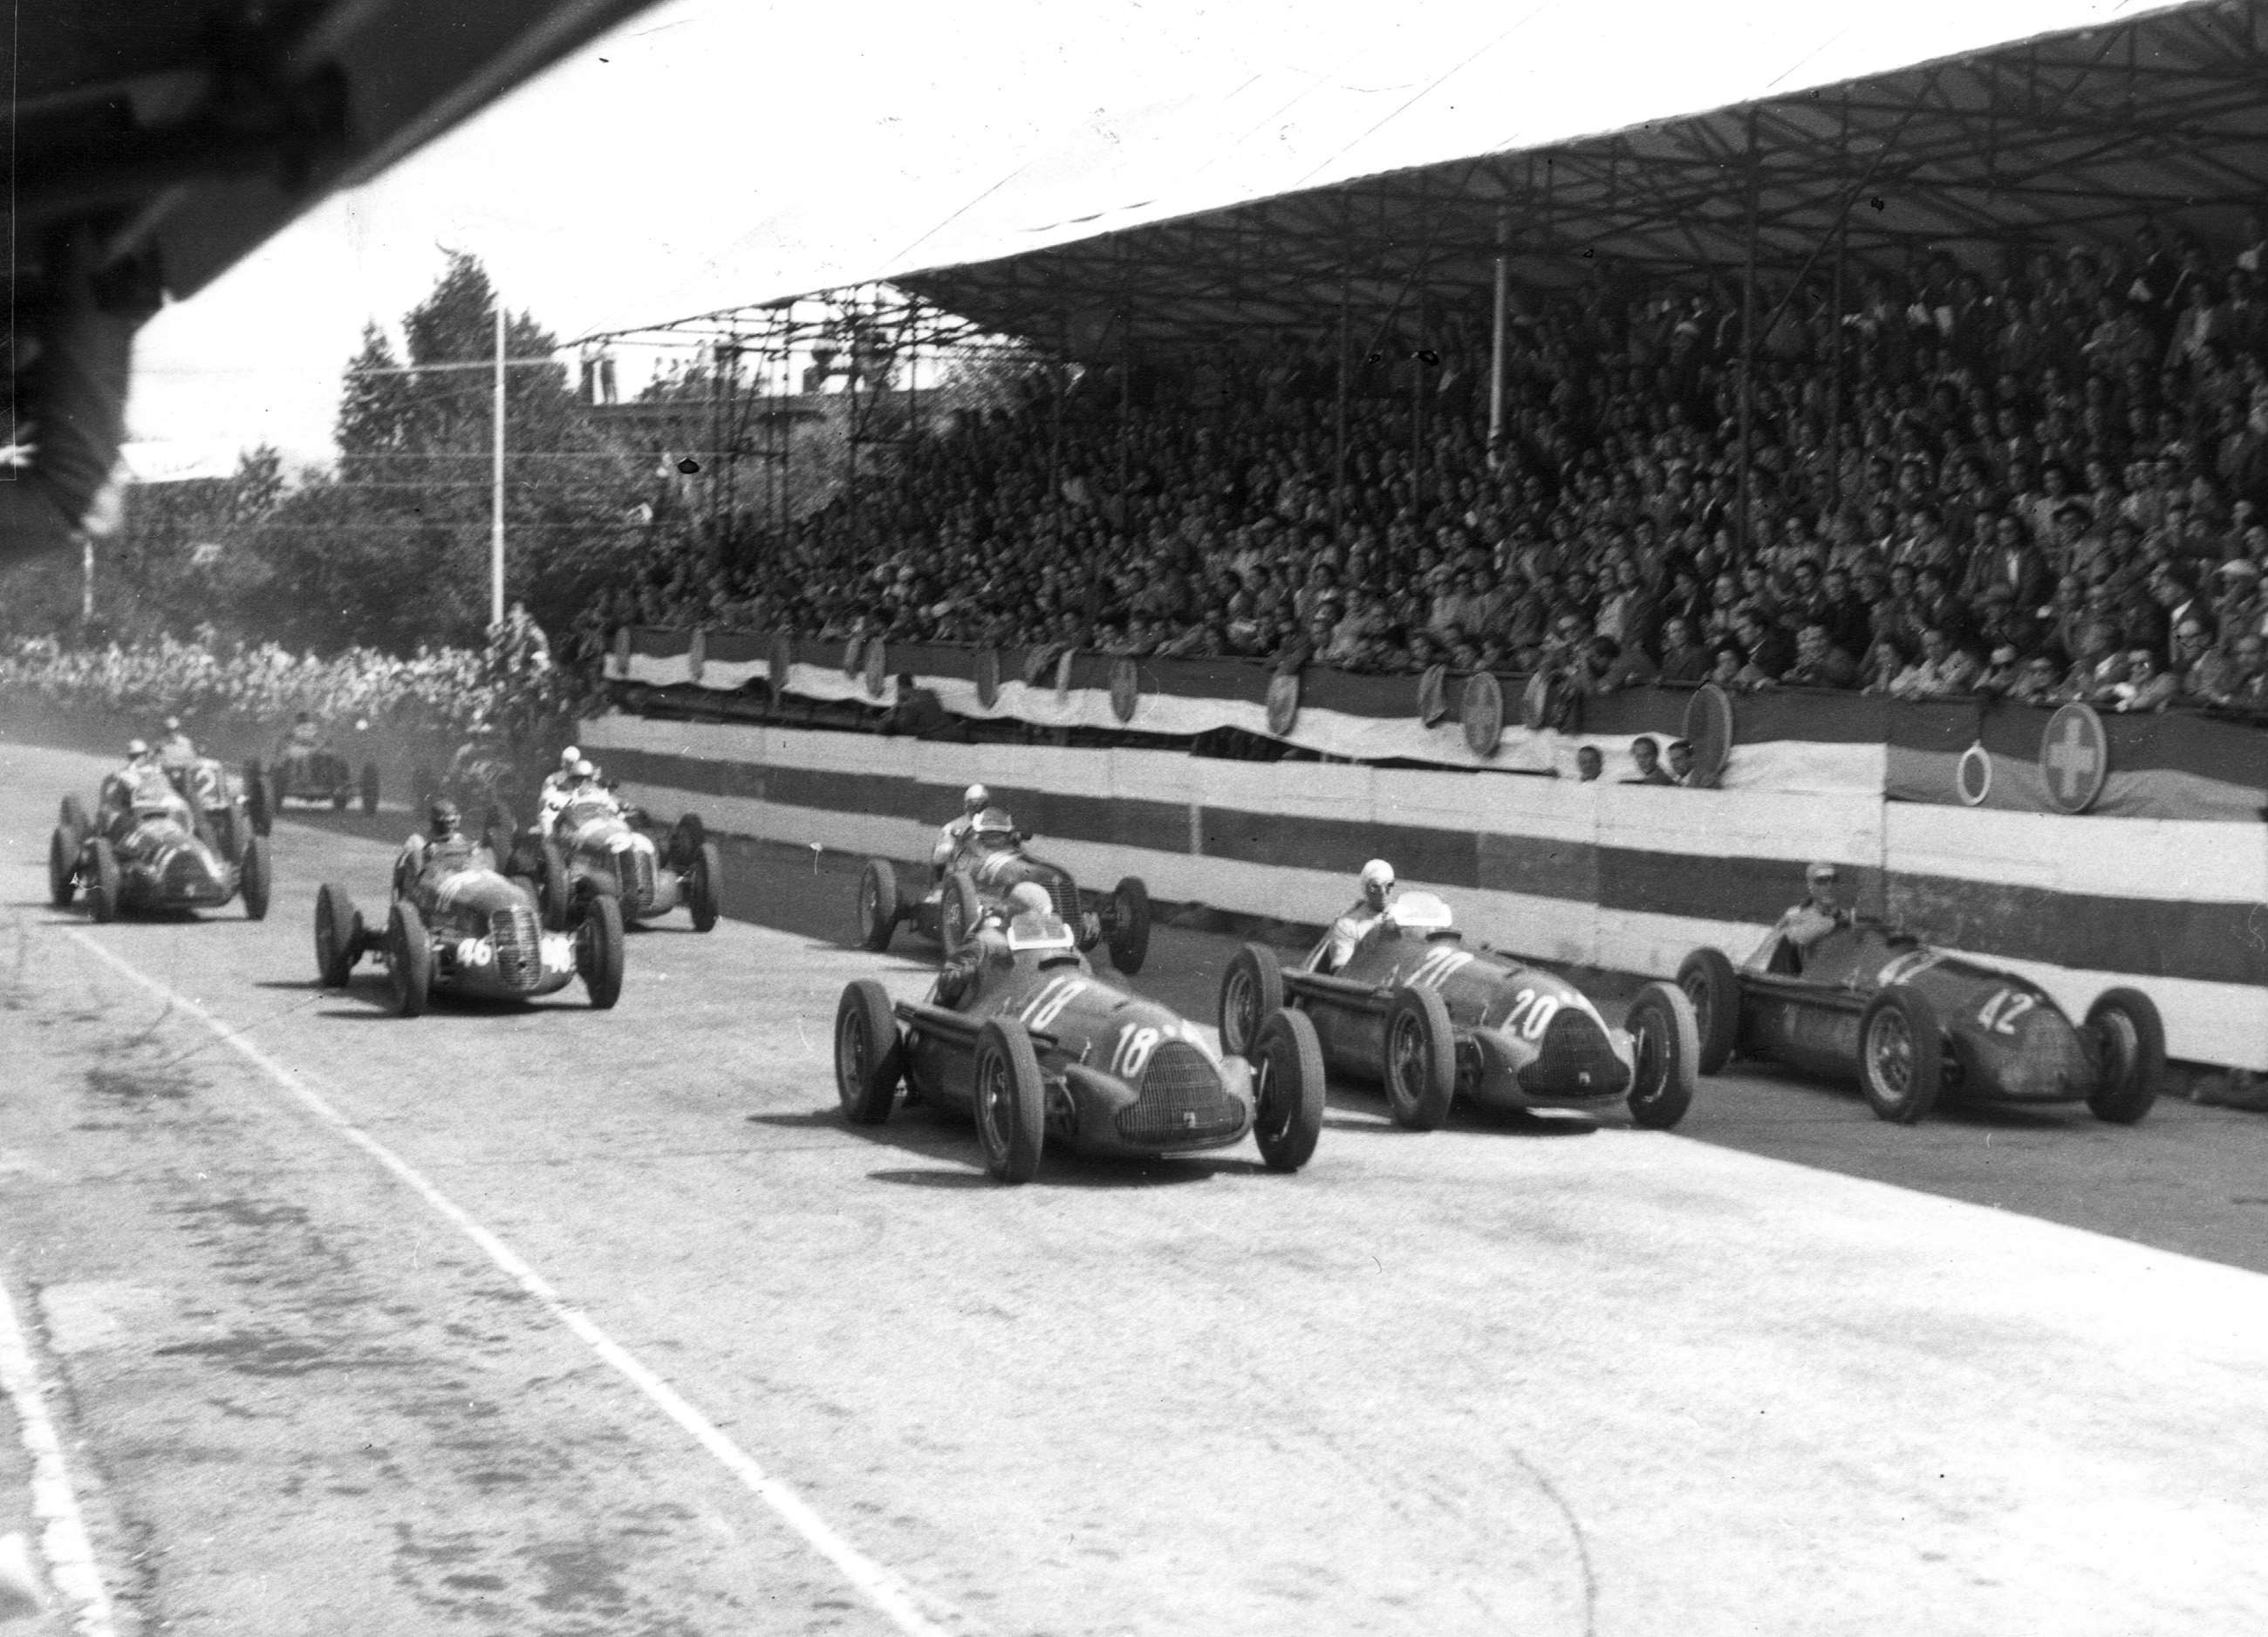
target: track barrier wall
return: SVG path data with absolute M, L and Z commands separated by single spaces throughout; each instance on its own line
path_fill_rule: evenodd
M 1366 858 L 1390 859 L 1404 882 L 1443 891 L 1475 936 L 1543 959 L 1668 977 L 1692 946 L 1712 943 L 1740 960 L 1803 889 L 1803 864 L 1822 857 L 1850 867 L 1862 910 L 1898 919 L 1929 942 L 1992 960 L 2035 978 L 2074 1014 L 2114 983 L 2142 987 L 2161 1009 L 2173 1056 L 2222 1068 L 2268 1070 L 2268 826 L 2205 820 L 2058 815 L 1889 801 L 1874 790 L 1705 789 L 1332 763 L 1210 760 L 1172 750 L 947 744 L 792 728 L 680 722 L 615 714 L 583 724 L 579 738 L 630 796 L 666 819 L 693 810 L 711 827 L 755 838 L 921 861 L 968 782 L 983 781 L 1036 837 L 1033 848 L 1098 887 L 1138 874 L 1156 898 L 1282 921 L 1325 922 L 1345 909 Z

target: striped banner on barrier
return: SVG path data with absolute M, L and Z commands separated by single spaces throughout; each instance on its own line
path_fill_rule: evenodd
M 2159 1001 L 2177 1056 L 2229 1066 L 2268 1069 L 2268 830 L 2198 822 L 2049 816 L 1885 803 L 1877 795 L 1668 788 L 1545 779 L 1479 780 L 1445 770 L 1216 760 L 1171 751 L 939 745 L 853 734 L 608 716 L 585 725 L 583 742 L 659 814 L 696 810 L 714 827 L 754 836 L 918 860 L 970 780 L 983 780 L 1041 840 L 1035 848 L 1093 880 L 1141 874 L 1159 898 L 1281 919 L 1324 922 L 1346 907 L 1355 870 L 1371 855 L 1392 859 L 1405 880 L 1447 891 L 1483 935 L 1528 955 L 1665 976 L 1696 943 L 1716 943 L 1739 958 L 1803 890 L 1802 864 L 1827 857 L 1853 869 L 1865 909 L 1902 919 L 1926 938 L 2015 965 L 2078 1011 L 2112 982 L 2138 983 Z

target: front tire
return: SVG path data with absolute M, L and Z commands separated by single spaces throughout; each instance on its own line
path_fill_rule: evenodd
M 547 837 L 540 841 L 538 884 L 543 923 L 549 930 L 562 931 L 568 928 L 570 907 L 570 883 L 566 862 L 557 844 Z
M 869 859 L 861 873 L 858 900 L 858 943 L 863 948 L 878 953 L 887 950 L 898 919 L 898 895 L 894 866 L 886 860 Z
M 703 840 L 696 852 L 688 876 L 688 892 L 692 925 L 696 932 L 706 933 L 713 930 L 720 916 L 722 863 L 718 844 Z
M 578 929 L 578 967 L 585 983 L 591 1005 L 594 1009 L 609 1009 L 618 1002 L 623 979 L 625 944 L 624 927 L 618 901 L 611 896 L 599 895 L 592 898 Z
M 973 883 L 966 874 L 957 873 L 946 879 L 939 916 L 940 940 L 946 960 L 958 959 L 983 913 L 982 900 Z
M 1694 1017 L 1699 1039 L 1698 1074 L 1711 1075 L 1719 1073 L 1738 1049 L 1741 1002 L 1739 979 L 1730 961 L 1719 950 L 1705 946 L 1691 951 L 1679 967 L 1677 984 L 1688 999 Z
M 319 889 L 314 923 L 315 949 L 320 985 L 328 988 L 345 988 L 362 951 L 365 934 L 362 919 L 346 888 L 337 884 L 325 884 Z
M 1633 1045 L 1633 1080 L 1626 1100 L 1634 1125 L 1647 1129 L 1669 1129 L 1677 1125 L 1689 1110 L 1697 1090 L 1701 1046 L 1695 1010 L 1686 992 L 1666 983 L 1652 982 L 1643 987 L 1630 1006 L 1627 1021 Z
M 1880 1119 L 1895 1123 L 1913 1124 L 1927 1114 L 1939 1095 L 1942 1081 L 1943 1034 L 1927 998 L 1911 988 L 1896 985 L 1877 995 L 1862 1016 L 1859 1045 L 1860 1087 L 1867 1103 Z
M 2109 1123 L 2133 1124 L 2145 1116 L 2154 1103 L 2166 1061 L 2164 1029 L 2158 1010 L 2149 996 L 2135 988 L 2117 987 L 2105 991 L 2089 1008 L 2084 1027 L 2095 1042 L 2101 1070 L 2096 1089 L 2087 1097 L 2089 1109 L 2098 1119 Z
M 48 862 L 48 878 L 51 905 L 57 909 L 70 908 L 77 894 L 77 869 L 82 845 L 71 827 L 64 824 L 52 832 Z
M 90 845 L 92 879 L 86 885 L 89 906 L 96 922 L 106 923 L 114 921 L 122 907 L 122 876 L 113 845 L 107 837 L 97 837 Z
M 1222 1053 L 1253 1059 L 1267 1020 L 1285 1006 L 1285 989 L 1279 960 L 1274 950 L 1258 943 L 1245 943 L 1235 952 L 1223 977 L 1217 1017 Z
M 1311 1019 L 1303 1013 L 1278 1008 L 1260 1028 L 1254 1062 L 1254 1134 L 1267 1169 L 1281 1172 L 1297 1172 L 1311 1157 L 1321 1136 L 1325 1108 L 1326 1074 L 1319 1039 Z
M 387 937 L 388 979 L 396 1010 L 403 1017 L 413 1018 L 423 1015 L 430 1002 L 432 976 L 432 952 L 430 936 L 416 906 L 407 899 L 397 899 L 390 910 Z
M 1044 1084 L 1035 1050 L 1022 1023 L 1012 1018 L 994 1017 L 984 1024 L 977 1038 L 975 1068 L 976 1114 L 987 1172 L 1004 1184 L 1027 1183 L 1037 1171 L 1044 1141 Z
M 264 845 L 255 837 L 247 839 L 245 842 L 239 876 L 239 886 L 247 918 L 254 921 L 264 920 L 269 906 L 272 884 L 269 858 Z
M 1382 1079 L 1390 1111 L 1396 1123 L 1410 1130 L 1425 1131 L 1438 1128 L 1447 1118 L 1455 1089 L 1454 1036 L 1445 1002 L 1437 990 L 1412 986 L 1397 990 L 1387 1017 Z
M 1111 904 L 1113 913 L 1108 929 L 1108 944 L 1113 965 L 1127 977 L 1138 974 L 1145 962 L 1152 926 L 1151 906 L 1145 882 L 1138 877 L 1123 877 L 1112 892 Z
M 846 987 L 838 1007 L 835 1036 L 835 1061 L 838 1096 L 845 1116 L 855 1124 L 882 1125 L 888 1117 L 902 1072 L 902 1046 L 890 1002 L 881 984 L 872 980 L 858 980 Z

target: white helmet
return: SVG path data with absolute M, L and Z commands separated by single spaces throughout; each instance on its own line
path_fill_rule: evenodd
M 1373 859 L 1363 865 L 1359 877 L 1360 884 L 1366 889 L 1375 886 L 1383 891 L 1390 891 L 1395 884 L 1395 873 L 1391 864 L 1381 859 Z
M 973 783 L 965 789 L 963 796 L 963 813 L 973 815 L 991 804 L 991 798 L 988 789 L 981 783 Z
M 571 745 L 563 749 L 561 754 L 560 767 L 562 772 L 572 772 L 577 763 L 582 760 L 582 753 L 578 747 Z
M 573 765 L 571 770 L 573 776 L 578 779 L 591 779 L 596 777 L 598 770 L 594 764 L 585 759 L 578 759 Z

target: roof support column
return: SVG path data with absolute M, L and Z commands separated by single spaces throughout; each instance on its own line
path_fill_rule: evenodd
M 1746 121 L 1747 150 L 1748 216 L 1742 284 L 1742 312 L 1739 369 L 1738 502 L 1736 541 L 1742 562 L 1749 562 L 1751 549 L 1753 485 L 1751 465 L 1753 444 L 1756 283 L 1759 228 L 1760 187 L 1756 111 L 1751 106 Z
M 1502 439 L 1506 345 L 1509 263 L 1508 255 L 1509 227 L 1508 213 L 1499 209 L 1497 224 L 1497 254 L 1494 260 L 1487 450 L 1487 461 L 1491 472 L 1499 468 Z

